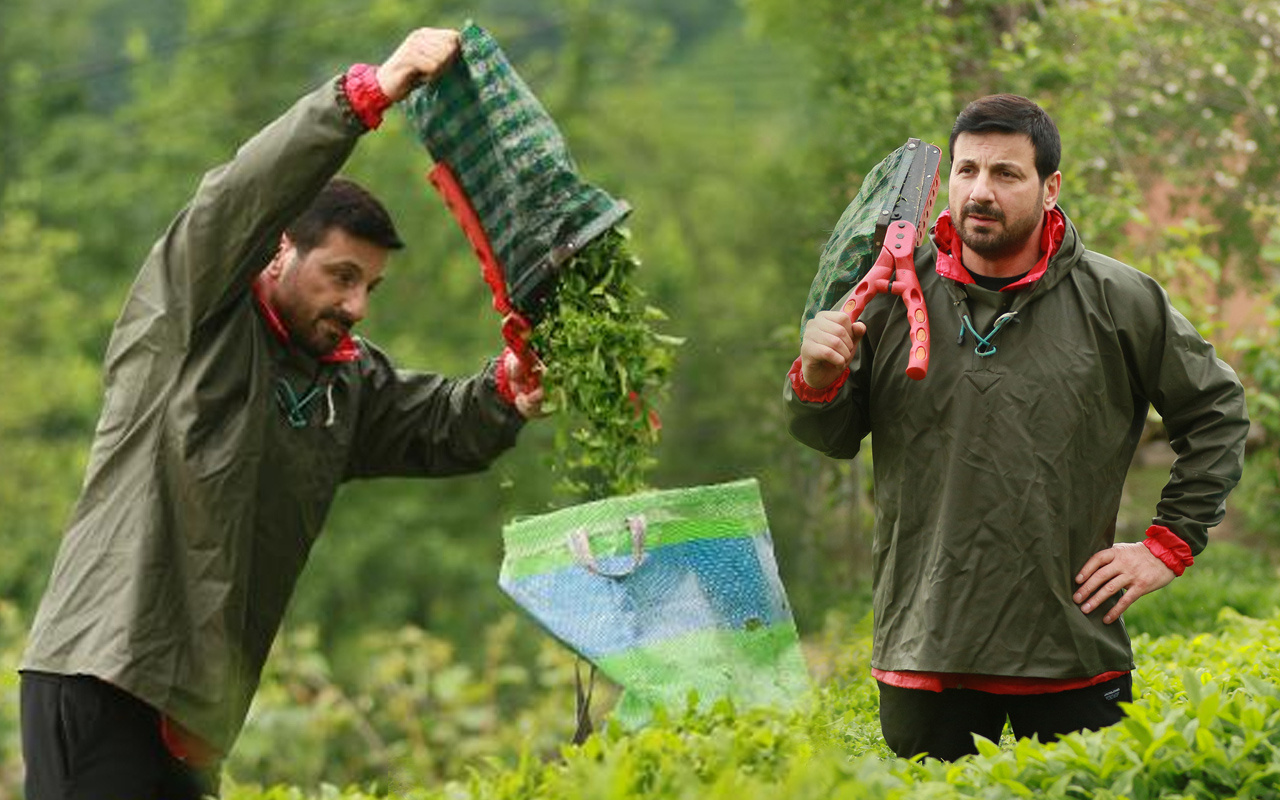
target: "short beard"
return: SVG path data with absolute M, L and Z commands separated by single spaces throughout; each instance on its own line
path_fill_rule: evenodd
M 333 309 L 320 312 L 314 324 L 318 328 L 321 322 L 330 321 L 337 323 L 341 326 L 342 331 L 336 338 L 328 333 L 318 333 L 313 337 L 294 337 L 296 343 L 313 357 L 320 358 L 333 352 L 350 333 L 355 323 L 343 313 Z
M 1017 220 L 1014 225 L 1010 226 L 1004 213 L 993 207 L 984 207 L 976 203 L 968 203 L 962 208 L 960 221 L 956 227 L 963 244 L 976 254 L 988 260 L 997 260 L 1017 253 L 1024 247 L 1043 218 L 1043 213 L 1038 216 L 1033 214 L 1024 219 Z M 988 234 L 978 234 L 970 232 L 965 224 L 967 217 L 971 214 L 978 214 L 1005 224 L 1002 230 Z M 1040 201 L 1036 206 L 1043 207 L 1044 190 L 1042 186 Z

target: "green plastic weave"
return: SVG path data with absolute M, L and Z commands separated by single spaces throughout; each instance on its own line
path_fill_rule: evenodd
M 758 482 L 750 479 L 723 484 L 647 492 L 604 499 L 514 521 L 504 527 L 504 561 L 498 584 L 552 635 L 591 662 L 624 690 L 610 718 L 627 729 L 646 724 L 660 708 L 679 714 L 695 695 L 700 708 L 725 697 L 741 708 L 758 706 L 793 707 L 808 695 L 809 677 L 794 622 L 778 572 Z M 588 541 L 590 562 L 570 540 Z M 629 521 L 644 520 L 639 545 Z
M 521 306 L 521 299 L 531 293 L 518 290 L 529 282 L 553 281 L 555 271 L 584 246 L 627 216 L 630 206 L 582 180 L 565 141 L 552 118 L 512 66 L 494 39 L 483 29 L 469 22 L 461 32 L 461 54 L 440 78 L 413 91 L 405 103 L 409 121 L 435 161 L 446 163 L 461 183 L 496 254 L 514 305 L 523 313 L 532 314 L 536 309 Z

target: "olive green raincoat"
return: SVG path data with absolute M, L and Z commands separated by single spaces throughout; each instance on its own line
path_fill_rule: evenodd
M 1156 280 L 1086 248 L 1068 220 L 1063 240 L 1041 279 L 1018 291 L 995 292 L 940 276 L 935 269 L 937 250 L 930 240 L 917 252 L 916 265 L 930 315 L 932 349 L 928 373 L 921 382 L 906 378 L 908 327 L 900 299 L 888 294 L 872 298 L 861 318 L 868 326 L 845 383 L 829 403 L 801 402 L 788 381 L 784 390 L 791 432 L 799 441 L 835 458 L 852 458 L 866 433 L 872 435 L 876 517 L 874 548 L 874 638 L 872 666 L 882 670 L 947 672 L 1057 679 L 1090 677 L 1134 667 L 1124 623 L 1102 623 L 1115 598 L 1086 616 L 1073 601 L 1074 577 L 1091 555 L 1112 545 L 1123 483 L 1151 405 L 1161 414 L 1177 457 L 1154 517 L 1198 552 L 1206 546 L 1208 528 L 1222 520 L 1226 496 L 1240 477 L 1247 418 L 1243 391 L 1235 374 L 1170 302 Z M 996 351 L 984 357 L 970 333 L 958 343 L 964 313 L 985 336 L 1005 313 L 1015 313 L 990 340 Z
M 193 199 L 154 247 L 136 280 L 110 342 L 105 367 L 106 392 L 83 492 L 64 540 L 22 664 L 23 669 L 97 676 L 143 699 L 225 753 L 243 722 L 285 608 L 339 484 L 351 478 L 458 474 L 480 470 L 513 443 L 523 419 L 496 394 L 493 365 L 475 378 L 455 382 L 432 374 L 398 371 L 376 347 L 358 340 L 356 359 L 333 363 L 319 363 L 274 336 L 251 295 L 251 283 L 274 255 L 282 231 L 344 163 L 365 127 L 350 111 L 338 80 L 313 92 L 242 147 L 232 161 L 206 174 Z M 298 399 L 315 389 L 291 425 L 278 396 L 286 384 Z

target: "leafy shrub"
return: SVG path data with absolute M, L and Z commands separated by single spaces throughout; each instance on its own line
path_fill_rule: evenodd
M 834 612 L 804 646 L 819 688 L 799 712 L 738 711 L 723 701 L 704 712 L 675 709 L 644 730 L 628 736 L 608 727 L 579 747 L 567 746 L 573 730 L 573 656 L 549 639 L 529 658 L 518 652 L 516 617 L 503 619 L 468 642 L 483 658 L 461 661 L 454 645 L 415 628 L 369 635 L 363 640 L 364 669 L 351 678 L 335 676 L 309 628 L 288 633 L 278 644 L 247 727 L 228 765 L 224 796 L 234 800 L 367 800 L 376 797 L 416 800 L 580 798 L 828 798 L 1025 797 L 1280 797 L 1280 638 L 1280 613 L 1250 619 L 1228 604 L 1209 619 L 1207 608 L 1218 601 L 1258 608 L 1275 604 L 1275 573 L 1251 552 L 1218 543 L 1181 579 L 1129 611 L 1150 608 L 1145 626 L 1170 632 L 1136 634 L 1135 701 L 1123 723 L 1103 731 L 1070 735 L 1052 746 L 1028 741 L 981 744 L 983 754 L 951 764 L 897 760 L 880 739 L 877 686 L 869 673 L 870 617 L 854 620 Z M 0 670 L 0 797 L 20 797 L 16 672 Z M 0 602 L 0 660 L 16 666 L 27 628 L 15 606 Z M 1174 630 L 1202 623 L 1207 634 Z
M 1272 645 L 1280 634 L 1280 615 L 1264 621 L 1248 618 L 1229 608 L 1220 612 L 1214 634 L 1136 636 L 1135 700 L 1122 723 L 1102 731 L 1072 734 L 1049 746 L 1030 740 L 979 743 L 981 754 L 950 763 L 892 758 L 879 739 L 876 688 L 863 659 L 869 647 L 865 620 L 843 639 L 855 658 L 816 654 L 837 668 L 803 711 L 785 714 L 761 709 L 740 713 L 724 702 L 703 713 L 675 713 L 630 736 L 609 728 L 578 747 L 561 747 L 558 759 L 543 760 L 529 747 L 519 759 L 474 768 L 467 777 L 432 788 L 406 788 L 397 798 L 502 800 L 640 798 L 767 800 L 779 798 L 1069 797 L 1073 798 L 1222 797 L 1280 798 L 1280 651 Z M 290 787 L 264 791 L 241 785 L 229 791 L 231 800 L 302 800 L 309 797 L 360 800 L 377 795 L 372 786 L 342 792 L 330 786 L 313 795 Z M 840 639 L 833 625 L 818 641 L 819 650 Z
M 516 652 L 516 617 L 508 616 L 486 629 L 472 644 L 483 658 L 462 660 L 454 644 L 413 627 L 364 635 L 359 647 L 366 655 L 362 670 L 349 677 L 337 677 L 319 647 L 314 628 L 288 632 L 276 646 L 244 731 L 229 760 L 227 773 L 246 782 L 314 787 L 326 780 L 386 790 L 461 778 L 482 761 L 514 762 L 524 753 L 538 759 L 551 757 L 573 735 L 574 656 L 546 636 L 531 660 Z

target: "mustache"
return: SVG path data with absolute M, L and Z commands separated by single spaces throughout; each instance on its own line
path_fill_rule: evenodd
M 345 330 L 349 331 L 355 326 L 355 320 L 348 315 L 338 310 L 330 309 L 320 313 L 319 320 L 330 320 L 335 322 L 342 326 Z
M 996 221 L 1004 221 L 1004 214 L 996 206 L 985 206 L 975 203 L 969 203 L 963 206 L 962 211 L 963 216 L 977 215 L 992 219 Z

